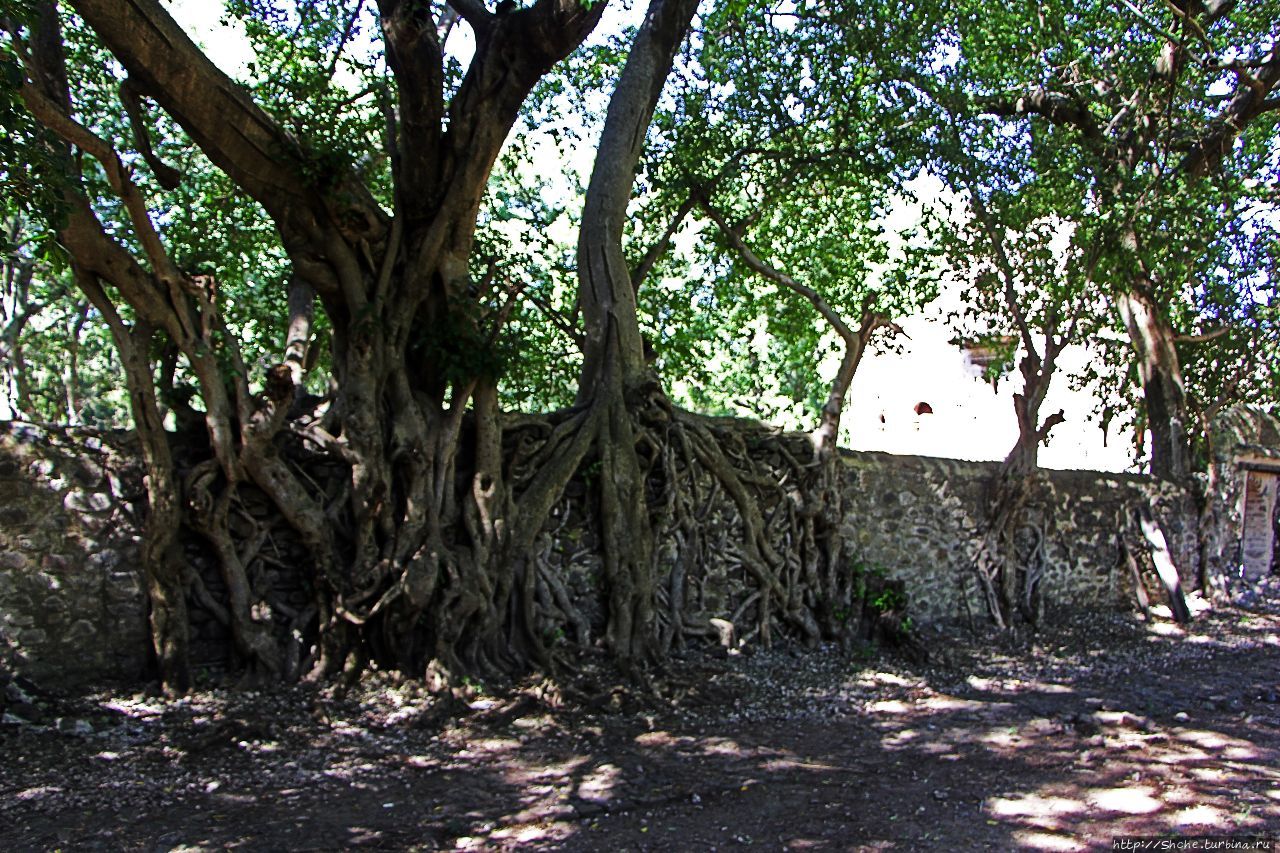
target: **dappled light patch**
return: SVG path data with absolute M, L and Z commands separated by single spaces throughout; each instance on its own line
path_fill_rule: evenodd
M 881 746 L 889 750 L 902 748 L 911 744 L 920 737 L 920 732 L 914 729 L 905 729 L 895 732 L 881 739 Z
M 500 758 L 518 748 L 521 743 L 517 740 L 502 738 L 486 738 L 475 742 L 457 753 L 458 758 L 471 759 L 480 758 L 478 759 Z
M 923 754 L 936 757 L 942 760 L 954 760 L 960 757 L 953 743 L 946 740 L 939 740 L 935 738 L 931 738 L 917 745 L 917 749 Z
M 1087 793 L 1086 800 L 1091 807 L 1106 812 L 1116 812 L 1132 815 L 1149 814 L 1163 809 L 1163 803 L 1155 796 L 1156 790 L 1146 786 L 1126 786 L 1093 790 Z
M 1017 842 L 1020 849 L 1043 851 L 1047 853 L 1072 853 L 1088 849 L 1085 845 L 1077 839 L 1066 835 L 1061 835 L 1043 831 L 1025 830 L 1017 830 L 1012 835 L 1013 839 Z
M 1050 819 L 1059 816 L 1080 814 L 1088 811 L 1088 806 L 1080 799 L 1032 793 L 1007 797 L 996 797 L 987 802 L 986 811 L 994 817 L 1021 817 Z
M 871 703 L 867 707 L 867 712 L 878 715 L 906 715 L 914 712 L 913 707 L 907 703 L 899 700 L 884 700 Z
M 1215 639 L 1201 634 L 1189 634 L 1182 638 L 1183 642 L 1204 645 L 1213 644 L 1217 641 Z
M 1186 634 L 1183 627 L 1172 621 L 1172 615 L 1167 606 L 1161 605 L 1155 605 L 1151 608 L 1153 616 L 1157 619 L 1148 625 L 1149 632 L 1156 637 L 1164 638 L 1175 637 L 1180 638 Z
M 571 776 L 591 760 L 589 755 L 574 755 L 567 760 L 550 762 L 543 764 L 522 762 L 509 768 L 503 777 L 512 783 L 523 784 L 538 783 L 547 780 L 554 780 Z
M 972 713 L 981 712 L 988 707 L 988 703 L 976 700 L 962 699 L 951 696 L 939 695 L 926 697 L 915 704 L 922 712 L 939 714 L 946 713 Z
M 1223 809 L 1208 805 L 1198 805 L 1182 809 L 1172 814 L 1171 823 L 1177 828 L 1205 828 L 1224 829 L 1230 826 L 1230 815 Z
M 54 794 L 61 793 L 63 788 L 55 786 L 36 786 L 18 791 L 14 796 L 16 800 L 23 802 L 35 801 Z
M 553 841 L 563 840 L 572 834 L 572 830 L 568 827 L 561 825 L 522 825 L 513 827 L 499 829 L 490 834 L 487 839 L 490 844 L 496 843 L 503 844 L 509 843 L 518 846 L 541 846 Z
M 920 686 L 922 682 L 912 679 L 905 678 L 895 673 L 882 671 L 872 671 L 863 674 L 852 682 L 854 685 L 865 687 L 890 686 L 897 687 L 911 687 Z
M 33 732 L 3 744 L 15 759 L 0 766 L 0 820 L 46 842 L 25 847 L 74 847 L 92 820 L 115 826 L 119 803 L 140 817 L 116 837 L 153 840 L 156 825 L 173 826 L 169 849 L 259 845 L 273 826 L 288 843 L 418 849 L 518 850 L 707 849 L 747 845 L 796 850 L 884 849 L 889 850 L 1019 849 L 1053 851 L 1097 848 L 1113 835 L 1259 831 L 1280 825 L 1280 708 L 1267 698 L 1280 663 L 1256 631 L 1226 632 L 1230 620 L 1216 618 L 1200 632 L 1220 638 L 1215 644 L 1150 643 L 1144 625 L 1108 639 L 1103 656 L 1084 640 L 1064 637 L 1047 652 L 961 657 L 962 666 L 915 669 L 885 658 L 866 668 L 840 656 L 756 652 L 707 671 L 720 690 L 713 704 L 663 706 L 657 699 L 631 713 L 542 701 L 520 692 L 466 694 L 443 716 L 434 695 L 374 683 L 345 699 L 302 690 L 287 694 L 199 693 L 182 702 L 101 697 L 82 713 L 96 733 Z M 61 842 L 55 834 L 63 824 L 82 828 Z
M 1186 730 L 1174 735 L 1179 740 L 1186 743 L 1194 744 L 1205 749 L 1216 750 L 1218 756 L 1235 760 L 1247 760 L 1257 758 L 1257 753 L 1251 744 L 1246 741 L 1230 737 L 1220 732 L 1199 730 Z
M 734 739 L 714 737 L 698 741 L 698 751 L 704 755 L 711 756 L 717 755 L 724 756 L 742 756 L 744 752 L 741 746 Z
M 1225 770 L 1219 767 L 1190 767 L 1188 770 L 1188 775 L 1200 782 L 1208 784 L 1221 784 L 1226 782 L 1229 777 Z
M 989 731 L 977 739 L 987 746 L 1005 750 L 1016 749 L 1023 740 L 1015 729 Z
M 673 747 L 691 742 L 692 738 L 684 738 L 676 736 L 665 730 L 642 733 L 634 738 L 635 743 L 642 746 L 657 748 L 666 747 Z
M 584 800 L 599 802 L 605 802 L 609 800 L 612 789 L 617 785 L 622 774 L 620 769 L 615 765 L 606 763 L 598 766 L 588 773 L 578 785 L 576 794 Z
M 354 826 L 347 829 L 347 837 L 345 840 L 345 844 L 355 847 L 371 846 L 377 844 L 383 840 L 384 832 L 372 828 L 360 826 Z
M 826 773 L 839 772 L 845 769 L 833 765 L 813 762 L 792 757 L 790 758 L 777 758 L 765 760 L 759 764 L 759 768 L 767 773 L 782 773 L 793 770 L 806 771 L 812 773 Z

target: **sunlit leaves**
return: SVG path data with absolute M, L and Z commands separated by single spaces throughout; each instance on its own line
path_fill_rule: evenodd
M 386 106 L 391 95 L 378 39 L 376 18 L 371 8 L 374 4 L 360 0 L 307 0 L 295 3 L 276 0 L 228 0 L 225 12 L 243 25 L 255 55 L 248 68 L 255 97 L 308 150 L 308 177 L 322 187 L 337 181 L 354 166 L 384 203 L 390 206 L 390 164 L 385 152 Z
M 921 79 L 921 117 L 932 127 L 947 126 L 950 137 L 927 149 L 930 167 L 957 188 L 985 199 L 1005 229 L 1023 234 L 1028 222 L 1052 216 L 1074 230 L 1073 251 L 1094 257 L 1089 290 L 1074 298 L 1097 302 L 1139 286 L 1150 290 L 1173 332 L 1188 339 L 1179 351 L 1191 407 L 1203 411 L 1228 401 L 1272 405 L 1277 394 L 1258 365 L 1275 357 L 1246 358 L 1248 351 L 1274 353 L 1274 336 L 1265 318 L 1275 287 L 1266 258 L 1275 240 L 1263 223 L 1275 218 L 1274 196 L 1257 190 L 1277 184 L 1275 117 L 1258 116 L 1207 170 L 1186 165 L 1197 144 L 1234 121 L 1223 117 L 1235 94 L 1248 88 L 1249 72 L 1222 70 L 1223 63 L 1244 57 L 1257 61 L 1276 41 L 1277 16 L 1265 4 L 1231 8 L 1205 28 L 1182 19 L 1173 4 L 1049 3 L 1032 10 L 961 2 L 950 31 L 948 60 Z M 1131 417 L 1137 375 L 1118 329 L 1094 339 L 1094 358 L 1086 372 L 1109 392 L 1102 411 L 1104 423 Z M 1026 294 L 1028 308 L 1069 282 L 1070 267 Z M 1038 97 L 1054 104 L 1053 110 L 1036 106 Z
M 781 419 L 792 426 L 810 424 L 824 401 L 843 347 L 830 325 L 803 295 L 760 278 L 743 263 L 710 214 L 712 210 L 764 261 L 816 291 L 856 329 L 865 310 L 902 316 L 932 298 L 936 281 L 923 265 L 915 276 L 905 274 L 907 241 L 886 231 L 886 217 L 906 200 L 902 184 L 916 169 L 900 137 L 903 121 L 886 70 L 919 55 L 935 28 L 932 10 L 802 3 L 776 6 L 717 4 L 704 16 L 655 120 L 650 149 L 640 177 L 632 253 L 636 263 L 675 224 L 674 244 L 685 251 L 668 253 L 640 286 L 641 309 L 657 346 L 658 365 L 676 391 L 698 407 Z

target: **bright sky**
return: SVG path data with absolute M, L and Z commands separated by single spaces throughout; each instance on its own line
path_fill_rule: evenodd
M 845 419 L 852 438 L 844 443 L 853 449 L 983 460 L 1002 460 L 1018 438 L 1012 396 L 1019 388 L 1015 375 L 1003 378 L 995 392 L 950 340 L 953 334 L 938 318 L 937 302 L 926 315 L 905 319 L 901 324 L 910 338 L 901 354 L 875 354 L 866 356 L 850 390 L 851 408 Z M 1130 468 L 1131 433 L 1112 434 L 1104 447 L 1102 430 L 1086 418 L 1096 403 L 1093 395 L 1068 388 L 1068 373 L 1081 367 L 1086 354 L 1077 346 L 1061 355 L 1061 372 L 1055 379 L 1041 413 L 1045 416 L 1064 408 L 1068 421 L 1053 428 L 1049 445 L 1041 449 L 1040 462 L 1046 467 L 1122 471 Z M 928 402 L 934 414 L 916 415 L 914 409 L 918 402 Z
M 253 52 L 242 27 L 237 24 L 224 25 L 222 21 L 224 5 L 220 0 L 162 0 L 177 21 L 206 52 L 210 59 L 224 71 L 235 76 L 244 76 L 248 62 L 253 58 Z
M 1018 436 L 1011 397 L 1018 390 L 1016 375 L 1004 378 L 995 392 L 950 341 L 956 334 L 940 319 L 959 301 L 959 294 L 953 286 L 922 315 L 900 321 L 910 339 L 903 342 L 901 353 L 867 353 L 852 386 L 842 443 L 854 449 L 984 460 L 1002 460 Z M 1097 402 L 1091 394 L 1070 390 L 1067 375 L 1081 366 L 1086 354 L 1079 347 L 1068 349 L 1061 358 L 1062 368 L 1043 407 L 1044 416 L 1064 408 L 1068 420 L 1054 429 L 1048 446 L 1041 451 L 1041 463 L 1047 467 L 1119 471 L 1131 468 L 1132 433 L 1112 434 L 1105 445 L 1100 427 L 1086 419 Z M 220 68 L 242 76 L 253 54 L 241 28 L 222 24 L 222 3 L 208 0 L 167 0 L 167 7 Z M 551 174 L 575 167 L 586 177 L 589 161 L 566 163 L 551 145 L 536 147 L 540 161 L 530 165 L 540 174 Z M 450 40 L 451 50 L 464 55 L 471 51 L 469 28 L 461 24 Z M 928 402 L 934 414 L 917 415 L 914 409 L 919 402 Z M 615 15 L 635 18 L 634 9 L 619 8 Z M 834 374 L 836 357 L 831 358 L 824 372 Z

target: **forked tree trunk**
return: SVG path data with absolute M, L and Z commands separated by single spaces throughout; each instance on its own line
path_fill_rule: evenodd
M 593 28 L 604 8 L 545 0 L 502 16 L 470 3 L 461 11 L 477 34 L 476 57 L 450 105 L 444 103 L 441 36 L 416 3 L 379 2 L 390 64 L 400 91 L 398 121 L 389 134 L 397 191 L 396 216 L 387 217 L 353 171 L 317 185 L 309 153 L 201 53 L 156 0 L 79 0 L 73 5 L 129 72 L 130 112 L 140 114 L 150 97 L 178 121 L 215 164 L 271 214 L 294 269 L 291 325 L 281 364 L 270 372 L 262 394 L 250 393 L 246 368 L 225 325 L 212 283 L 185 277 L 170 260 L 129 171 L 111 144 L 78 123 L 69 111 L 54 4 L 45 1 L 23 95 L 31 112 L 54 133 L 100 161 L 148 257 L 145 268 L 107 233 L 78 186 L 68 190 L 71 212 L 63 241 L 89 277 L 111 285 L 146 323 L 167 335 L 198 379 L 214 458 L 190 474 L 190 521 L 213 545 L 229 591 L 227 619 L 241 654 L 265 673 L 280 675 L 283 664 L 269 634 L 280 615 L 266 621 L 226 519 L 249 482 L 265 492 L 311 554 L 317 601 L 292 629 L 319 638 L 318 672 L 357 671 L 372 654 L 382 654 L 413 670 L 427 657 L 481 669 L 504 643 L 493 640 L 513 586 L 503 553 L 510 502 L 502 479 L 501 424 L 491 379 L 450 348 L 484 349 L 480 303 L 468 290 L 467 261 L 487 176 L 530 88 Z M 349 466 L 352 478 L 340 502 L 315 490 L 280 454 L 277 439 L 303 378 L 309 327 L 308 291 L 315 291 L 332 324 L 336 388 L 329 415 L 293 437 Z M 182 605 L 182 580 L 157 561 L 147 571 L 157 614 Z M 475 478 L 468 494 L 455 490 L 466 415 L 475 392 L 477 453 L 461 463 Z M 181 657 L 186 618 L 162 619 L 156 643 L 164 660 Z M 177 533 L 182 505 L 154 498 L 151 523 Z M 180 689 L 187 679 L 165 665 L 164 679 Z M 520 515 L 533 531 L 542 523 L 537 511 Z M 157 473 L 156 486 L 177 485 Z M 156 555 L 171 550 L 157 537 Z

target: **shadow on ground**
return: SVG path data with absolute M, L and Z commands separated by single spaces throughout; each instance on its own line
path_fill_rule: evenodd
M 944 660 L 930 667 L 779 650 L 731 661 L 693 660 L 672 677 L 688 685 L 673 703 L 634 703 L 616 692 L 597 702 L 564 702 L 546 685 L 500 696 L 471 695 L 461 717 L 451 718 L 414 685 L 369 684 L 359 697 L 336 701 L 306 689 L 266 695 L 209 691 L 178 702 L 110 695 L 56 703 L 41 725 L 12 725 L 0 730 L 0 846 L 7 850 L 415 849 L 716 850 L 749 846 L 789 850 L 1108 850 L 1115 835 L 1280 835 L 1280 619 L 1271 614 L 1224 610 L 1204 615 L 1189 631 L 1107 615 L 1055 627 L 1013 651 L 971 638 L 932 639 Z

